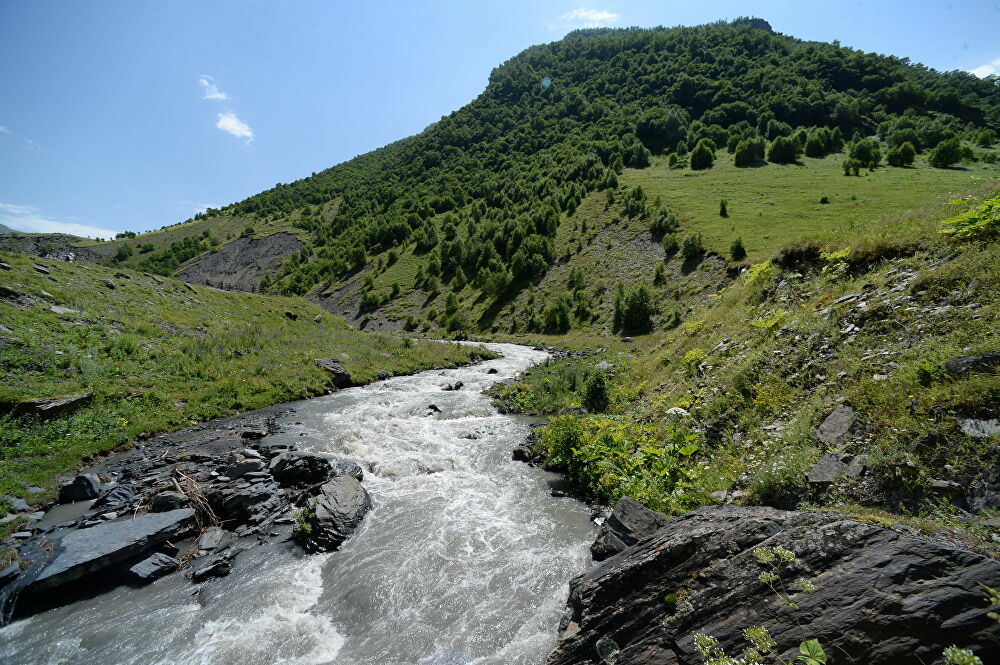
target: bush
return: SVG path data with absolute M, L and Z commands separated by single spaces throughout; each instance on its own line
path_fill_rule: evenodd
M 659 235 L 671 233 L 677 229 L 679 225 L 678 217 L 671 211 L 661 207 L 654 218 L 652 225 L 652 231 L 655 235 Z
M 829 197 L 827 196 L 822 196 L 819 201 L 820 204 L 829 204 L 830 202 Z
M 686 235 L 681 244 L 681 252 L 685 259 L 694 259 L 701 255 L 704 251 L 702 243 L 702 233 Z
M 877 167 L 881 160 L 881 150 L 878 141 L 872 138 L 867 138 L 859 140 L 852 144 L 849 154 L 849 157 L 860 163 L 862 167 L 871 169 Z
M 767 161 L 774 163 L 793 163 L 797 161 L 800 150 L 798 144 L 792 139 L 783 136 L 779 136 L 772 141 L 767 153 Z
M 692 152 L 690 158 L 690 165 L 692 170 L 700 170 L 712 168 L 714 161 L 714 151 L 709 139 L 701 139 Z
M 826 156 L 826 147 L 821 138 L 818 135 L 814 134 L 809 136 L 805 144 L 805 155 L 810 157 L 819 158 Z
M 719 215 L 724 218 L 728 217 L 727 201 L 723 198 L 720 202 L 720 208 Z
M 730 256 L 733 261 L 741 261 L 746 258 L 747 254 L 741 238 L 738 237 L 732 241 L 730 248 Z
M 915 159 L 916 151 L 913 145 L 909 142 L 904 142 L 903 144 L 890 150 L 887 155 L 887 161 L 890 166 L 901 167 L 912 165 Z
M 962 157 L 962 153 L 960 140 L 956 137 L 952 137 L 943 141 L 937 145 L 931 153 L 929 158 L 929 162 L 932 167 L 939 168 L 947 168 L 959 162 Z
M 679 243 L 676 236 L 672 234 L 665 234 L 662 240 L 662 245 L 666 254 L 670 255 L 678 251 L 679 247 Z
M 584 386 L 583 393 L 583 405 L 589 412 L 600 413 L 606 411 L 609 402 L 607 384 L 603 372 L 595 372 L 589 376 Z
M 568 332 L 570 328 L 570 316 L 572 308 L 572 304 L 570 298 L 565 295 L 561 295 L 548 305 L 546 307 L 543 313 L 543 323 L 544 331 L 548 333 L 561 334 Z
M 624 331 L 632 331 L 636 332 L 648 330 L 651 326 L 651 318 L 654 312 L 652 292 L 647 284 L 642 282 L 626 290 L 620 283 L 616 289 L 614 300 L 614 320 L 616 326 Z
M 995 131 L 991 129 L 983 129 L 977 133 L 975 141 L 977 146 L 985 148 L 991 147 L 996 141 L 997 136 Z
M 734 155 L 734 165 L 738 167 L 744 167 L 759 163 L 764 160 L 766 144 L 763 138 L 746 139 L 739 142 L 736 147 Z

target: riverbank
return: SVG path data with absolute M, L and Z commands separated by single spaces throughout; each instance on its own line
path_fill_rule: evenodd
M 304 299 L 219 291 L 132 271 L 2 254 L 4 286 L 0 290 L 0 501 L 10 511 L 26 502 L 28 514 L 57 496 L 56 477 L 155 434 L 270 405 L 327 393 L 334 385 L 334 374 L 315 363 L 318 358 L 331 358 L 343 366 L 355 386 L 388 376 L 471 362 L 489 355 L 474 347 L 359 332 Z M 0 523 L 0 535 L 20 526 Z

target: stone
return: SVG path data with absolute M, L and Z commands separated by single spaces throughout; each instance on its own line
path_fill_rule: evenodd
M 434 404 L 430 404 L 427 408 L 432 413 L 442 413 L 441 409 Z
M 464 385 L 464 383 L 460 381 L 453 384 L 449 384 L 442 389 L 448 391 L 456 391 L 461 389 Z
M 227 531 L 219 527 L 210 527 L 204 531 L 200 535 L 197 542 L 197 549 L 209 552 L 222 549 L 232 542 L 232 535 Z
M 286 494 L 274 482 L 263 482 L 259 483 L 244 483 L 237 487 L 216 484 L 205 491 L 205 497 L 216 516 L 227 526 L 249 524 L 254 525 L 268 522 L 288 507 Z
M 7 270 L 11 270 L 12 266 L 9 264 L 2 262 L 0 262 L 0 269 Z
M 254 440 L 261 439 L 269 434 L 269 430 L 265 427 L 255 428 L 243 430 L 240 434 L 242 438 Z
M 361 466 L 356 462 L 352 460 L 341 458 L 331 459 L 331 477 L 336 476 L 350 476 L 361 482 L 364 477 L 364 472 Z
M 964 487 L 959 482 L 937 479 L 932 479 L 930 483 L 931 491 L 937 494 L 948 495 L 956 495 L 964 492 Z
M 100 279 L 101 283 L 106 287 L 113 290 L 116 288 L 116 284 L 110 279 Z
M 307 552 L 335 551 L 352 534 L 372 505 L 370 496 L 358 480 L 350 476 L 338 476 L 321 486 L 319 495 L 304 516 L 309 529 L 297 532 L 297 538 Z
M 806 474 L 807 481 L 813 485 L 829 485 L 842 477 L 855 478 L 860 476 L 867 470 L 859 458 L 853 455 L 845 453 L 825 454 Z
M 378 369 L 376 375 L 378 380 L 387 380 L 390 376 L 389 371 L 382 369 Z
M 531 462 L 533 455 L 532 447 L 522 444 L 515 447 L 512 452 L 512 460 L 526 463 Z
M 122 484 L 115 487 L 108 492 L 102 495 L 92 506 L 92 508 L 105 508 L 114 510 L 123 507 L 132 501 L 136 496 L 136 488 L 130 484 Z
M 884 665 L 915 662 L 938 663 L 943 649 L 952 644 L 971 649 L 986 662 L 996 662 L 995 640 L 1000 638 L 1000 626 L 986 615 L 989 610 L 980 583 L 996 588 L 1000 581 L 1000 561 L 944 544 L 933 543 L 830 513 L 782 511 L 764 507 L 715 506 L 702 508 L 670 521 L 652 535 L 572 580 L 567 611 L 560 628 L 560 641 L 548 658 L 547 665 L 595 665 L 599 639 L 617 644 L 617 665 L 701 665 L 692 640 L 698 632 L 715 637 L 730 656 L 738 656 L 747 645 L 741 631 L 752 625 L 766 625 L 786 663 L 795 659 L 802 637 L 817 638 L 832 661 Z M 791 611 L 757 577 L 766 570 L 751 554 L 756 547 L 783 547 L 793 552 L 799 561 L 779 569 L 786 585 L 802 575 L 815 585 L 816 591 L 790 594 L 799 609 Z
M 288 451 L 279 454 L 270 460 L 269 471 L 281 487 L 317 485 L 324 482 L 332 475 L 333 469 L 329 458 L 318 454 L 301 451 Z
M 16 403 L 12 410 L 14 416 L 33 415 L 45 419 L 68 413 L 89 403 L 92 397 L 92 393 L 83 393 L 55 398 L 39 398 Z
M 486 373 L 491 375 L 496 374 L 498 374 L 498 370 L 496 368 L 492 367 L 488 369 Z
M 50 274 L 50 270 L 46 267 L 42 265 L 37 263 L 33 263 L 31 267 L 38 272 L 46 275 Z
M 996 375 L 1000 366 L 1000 351 L 993 351 L 983 353 L 956 357 L 946 361 L 943 365 L 945 370 L 950 374 L 956 376 L 960 376 L 973 373 Z
M 296 321 L 299 315 L 295 313 L 290 311 L 287 311 L 283 313 L 285 317 L 293 321 Z
M 206 565 L 190 573 L 190 579 L 195 583 L 201 583 L 213 577 L 222 577 L 226 576 L 231 572 L 232 566 L 229 560 L 225 558 L 217 558 Z
M 261 472 L 265 467 L 264 462 L 259 459 L 244 459 L 228 467 L 222 471 L 223 475 L 227 476 L 232 479 L 239 478 L 250 472 Z
M 140 515 L 132 519 L 101 523 L 88 529 L 71 531 L 56 542 L 54 557 L 48 561 L 35 577 L 28 576 L 23 590 L 29 594 L 59 587 L 150 551 L 168 541 L 175 541 L 190 533 L 194 526 L 194 510 L 186 508 L 163 513 L 151 513 Z
M 841 404 L 832 411 L 818 428 L 817 435 L 821 442 L 829 446 L 834 446 L 842 443 L 853 430 L 857 420 L 857 414 L 853 408 L 845 404 Z
M 102 483 L 96 474 L 91 473 L 78 475 L 72 480 L 60 486 L 59 497 L 59 503 L 68 503 L 85 500 L 94 499 L 100 495 L 102 488 Z
M 316 323 L 321 323 L 323 319 L 321 314 L 317 314 L 314 318 L 313 321 Z
M 129 574 L 136 580 L 143 583 L 150 582 L 173 572 L 180 567 L 180 561 L 175 558 L 162 553 L 155 553 L 150 556 L 135 564 L 128 568 Z
M 353 382 L 349 373 L 344 367 L 340 361 L 332 358 L 316 359 L 316 364 L 320 367 L 328 371 L 331 375 L 331 382 L 333 386 L 339 389 L 347 388 L 353 386 Z
M 652 534 L 668 522 L 667 518 L 663 515 L 647 508 L 629 497 L 624 497 L 619 500 L 610 516 L 602 525 L 596 539 L 591 548 L 592 555 L 595 562 L 602 561 L 620 552 Z
M 79 311 L 68 307 L 56 305 L 49 306 L 50 311 L 57 314 L 74 314 Z
M 974 438 L 985 438 L 1000 434 L 1000 419 L 959 418 L 958 421 L 960 427 L 965 434 Z
M 11 508 L 15 511 L 21 512 L 29 510 L 29 504 L 23 499 L 9 495 L 3 496 L 3 498 Z
M 151 500 L 151 508 L 152 512 L 166 512 L 175 510 L 188 505 L 189 499 L 185 494 L 174 491 L 164 491 L 153 496 Z
M 602 371 L 611 371 L 615 369 L 615 365 L 607 361 L 602 360 L 595 364 L 595 369 Z

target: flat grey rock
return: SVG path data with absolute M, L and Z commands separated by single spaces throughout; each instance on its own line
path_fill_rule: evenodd
M 829 446 L 834 446 L 842 443 L 853 429 L 857 420 L 857 415 L 854 409 L 847 405 L 842 404 L 838 406 L 830 413 L 817 430 L 817 436 L 821 441 Z

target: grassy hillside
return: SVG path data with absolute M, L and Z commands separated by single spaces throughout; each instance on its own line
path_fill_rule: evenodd
M 610 502 L 625 493 L 666 511 L 681 511 L 722 499 L 714 491 L 738 503 L 790 506 L 832 506 L 890 525 L 907 516 L 915 527 L 937 532 L 946 523 L 985 539 L 976 546 L 996 550 L 998 503 L 995 496 L 977 519 L 965 512 L 983 487 L 1000 460 L 997 436 L 974 438 L 960 427 L 964 418 L 991 419 L 1000 414 L 1000 377 L 988 369 L 955 374 L 943 368 L 950 358 L 1000 349 L 1000 236 L 998 187 L 994 182 L 966 201 L 931 206 L 891 218 L 901 232 L 884 235 L 875 224 L 863 228 L 841 252 L 810 253 L 804 244 L 757 263 L 691 313 L 682 326 L 637 338 L 632 343 L 567 336 L 570 347 L 604 350 L 585 359 L 564 358 L 530 372 L 521 380 L 494 392 L 504 409 L 555 414 L 565 407 L 589 407 L 588 417 L 557 417 L 541 437 L 541 447 L 553 467 L 566 469 L 583 488 Z M 869 471 L 861 479 L 843 478 L 826 494 L 806 485 L 805 472 L 828 451 L 861 455 Z M 856 409 L 858 421 L 851 435 L 829 446 L 815 436 L 818 425 L 841 403 Z M 960 240 L 941 233 L 942 221 L 992 201 L 977 239 Z M 603 373 L 594 366 L 603 359 L 614 366 Z
M 24 496 L 24 484 L 52 488 L 54 475 L 73 470 L 86 457 L 125 446 L 140 437 L 243 410 L 324 393 L 329 387 L 329 375 L 314 364 L 315 358 L 349 356 L 342 362 L 357 382 L 371 381 L 379 369 L 400 373 L 467 361 L 481 352 L 467 347 L 361 333 L 302 298 L 249 295 L 196 287 L 134 271 L 51 261 L 38 261 L 3 253 L 0 259 L 13 267 L 2 271 L 3 285 L 0 301 L 0 403 L 89 392 L 94 396 L 89 404 L 74 414 L 46 422 L 0 414 L 0 495 Z M 44 494 L 27 497 L 36 501 L 50 497 Z M 48 269 L 47 275 L 36 270 L 36 263 Z

